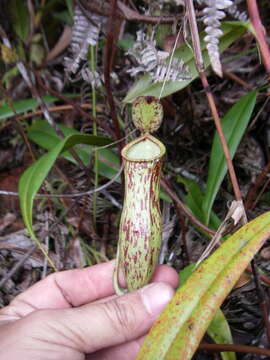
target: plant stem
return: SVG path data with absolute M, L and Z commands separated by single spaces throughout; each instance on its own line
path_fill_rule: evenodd
M 164 23 L 174 23 L 176 20 L 175 16 L 154 16 L 146 14 L 141 14 L 127 6 L 125 3 L 118 0 L 117 3 L 117 18 L 121 18 L 125 20 L 143 23 L 159 24 Z M 110 13 L 108 7 L 108 2 L 104 2 L 100 7 L 100 2 L 96 1 L 80 0 L 79 4 L 91 12 L 95 12 L 101 15 L 109 17 Z
M 163 176 L 161 178 L 161 184 L 164 189 L 168 194 L 174 202 L 176 207 L 179 212 L 180 213 L 184 213 L 190 220 L 192 222 L 197 226 L 208 233 L 212 235 L 213 235 L 217 232 L 209 228 L 204 224 L 199 221 L 192 213 L 182 202 L 172 188 L 167 179 Z
M 69 104 L 75 109 L 83 116 L 84 116 L 88 119 L 93 122 L 96 121 L 98 125 L 102 127 L 111 137 L 114 137 L 114 133 L 111 129 L 106 123 L 105 121 L 101 122 L 101 120 L 97 118 L 94 119 L 92 115 L 88 112 L 83 109 L 80 105 L 73 100 L 64 96 L 60 93 L 46 86 L 38 73 L 36 71 L 37 79 L 37 80 L 40 86 L 50 94 L 57 97 L 58 98 L 68 104 Z
M 204 68 L 199 36 L 194 7 L 192 0 L 186 0 L 187 11 L 190 27 L 193 45 L 196 65 L 203 86 L 206 93 L 207 98 L 208 102 L 215 124 L 220 140 L 226 161 L 232 185 L 236 200 L 241 201 L 242 197 L 235 172 L 227 142 L 225 136 L 223 132 L 221 123 L 220 119 L 213 95 L 206 76 Z
M 249 12 L 250 19 L 254 29 L 256 38 L 258 42 L 259 47 L 261 54 L 263 64 L 267 73 L 268 77 L 270 76 L 270 50 L 268 44 L 266 40 L 266 32 L 264 27 L 262 24 L 259 13 L 258 8 L 257 1 L 255 0 L 247 0 L 248 14 Z
M 266 334 L 268 342 L 268 347 L 270 343 L 270 330 L 269 315 L 268 306 L 265 293 L 263 288 L 260 282 L 259 275 L 256 266 L 254 258 L 251 262 L 251 263 L 253 278 L 255 285 L 260 306 L 263 320 L 265 327 Z
M 113 59 L 115 42 L 115 32 L 114 34 L 115 27 L 115 23 L 117 8 L 117 0 L 111 0 L 111 10 L 107 25 L 106 43 L 105 48 L 104 76 L 105 86 L 107 97 L 110 109 L 110 114 L 113 122 L 115 135 L 116 139 L 121 139 L 121 133 L 118 118 L 117 116 L 115 103 L 112 91 L 111 82 L 111 72 L 113 63 Z M 121 141 L 118 145 L 120 153 L 122 146 Z
M 93 122 L 93 135 L 97 137 L 97 124 L 95 120 L 96 118 L 96 99 L 95 80 L 92 86 L 92 113 L 94 121 Z M 95 173 L 94 182 L 94 188 L 98 188 L 98 151 L 96 147 L 94 150 L 94 175 Z M 95 74 L 96 67 L 95 46 L 90 46 L 90 63 L 91 69 L 93 74 Z M 93 195 L 93 221 L 94 227 L 96 227 L 97 209 L 97 193 L 96 191 Z
M 252 346 L 243 345 L 229 344 L 212 344 L 202 343 L 199 345 L 199 349 L 214 352 L 223 352 L 227 351 L 232 352 L 247 353 L 263 355 L 269 356 L 270 354 L 270 350 L 268 349 Z

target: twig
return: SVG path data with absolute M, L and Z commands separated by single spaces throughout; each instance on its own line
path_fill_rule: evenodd
M 117 14 L 116 12 L 117 17 L 129 21 L 140 22 L 156 24 L 163 23 L 174 23 L 176 19 L 174 16 L 159 16 L 143 15 L 134 10 L 133 10 L 122 2 L 117 0 Z M 101 7 L 99 2 L 84 0 L 80 0 L 80 2 L 84 8 L 92 12 L 95 12 L 101 15 L 109 17 L 110 15 L 110 11 L 108 7 L 108 3 L 103 4 L 106 6 Z
M 248 133 L 252 128 L 253 130 L 253 128 L 259 117 L 260 117 L 264 110 L 270 100 L 270 98 L 266 92 L 266 99 L 260 108 L 259 111 L 256 112 L 256 114 L 251 122 L 248 127 Z
M 48 107 L 48 111 L 51 112 L 57 112 L 68 111 L 74 109 L 74 106 L 70 105 L 61 105 L 57 106 L 54 106 Z M 42 115 L 43 111 L 41 110 L 35 110 L 37 111 L 30 112 L 20 116 L 18 114 L 18 118 L 19 120 L 33 118 L 31 117 Z M 92 105 L 88 104 L 80 104 L 81 108 L 84 109 L 90 109 Z
M 261 355 L 270 356 L 270 350 L 268 349 L 257 347 L 244 345 L 226 344 L 213 344 L 201 343 L 198 348 L 201 350 L 204 350 L 214 352 L 225 352 L 229 351 L 230 352 L 249 353 Z
M 25 133 L 24 129 L 19 120 L 19 117 L 13 105 L 12 98 L 7 94 L 6 93 L 7 102 L 14 114 L 14 121 L 13 118 L 11 123 L 12 123 L 18 132 L 21 136 L 26 145 L 27 148 L 31 156 L 33 161 L 37 160 L 36 159 L 29 141 Z M 6 90 L 3 85 L 0 79 L 0 87 L 5 94 L 6 92 Z
M 270 182 L 270 178 L 267 178 L 267 179 L 263 186 L 258 195 L 254 201 L 252 205 L 251 210 L 254 209 L 254 208 L 257 204 L 263 194 L 268 186 Z
M 36 194 L 35 197 L 38 198 L 73 198 L 86 196 L 103 190 L 105 189 L 113 183 L 119 177 L 122 172 L 124 165 L 122 164 L 118 172 L 114 176 L 113 178 L 104 184 L 94 189 L 88 190 L 89 191 L 80 192 L 72 194 Z M 0 195 L 17 196 L 19 196 L 18 192 L 9 192 L 11 191 L 0 190 Z
M 249 12 L 250 19 L 253 26 L 260 50 L 263 63 L 268 76 L 270 76 L 270 51 L 266 38 L 266 32 L 261 20 L 258 9 L 257 2 L 256 0 L 247 0 L 248 14 Z
M 2 288 L 5 284 L 18 270 L 31 255 L 34 251 L 36 249 L 36 245 L 31 246 L 29 249 L 25 254 L 15 265 L 6 275 L 0 282 L 0 288 Z
M 266 177 L 270 170 L 270 160 L 255 180 L 254 184 L 249 188 L 246 198 L 245 203 L 245 205 L 247 209 L 251 209 L 253 205 L 253 200 L 256 194 L 258 188 L 265 177 Z
M 117 4 L 117 0 L 112 0 L 111 5 L 111 13 L 107 25 L 107 30 L 105 50 L 104 78 L 106 92 L 110 109 L 111 116 L 114 126 L 114 130 L 116 139 L 121 139 L 121 134 L 119 124 L 117 116 L 115 104 L 112 92 L 111 83 L 111 73 L 113 62 L 113 52 L 115 44 L 114 30 L 115 24 L 116 12 Z M 119 149 L 121 152 L 122 145 L 123 144 L 119 143 Z
M 92 115 L 89 113 L 83 110 L 83 108 L 77 103 L 71 99 L 64 96 L 58 92 L 54 90 L 47 87 L 43 82 L 41 78 L 37 74 L 37 79 L 39 83 L 40 86 L 49 93 L 54 96 L 55 96 L 63 101 L 68 104 L 69 104 L 75 109 L 83 116 L 84 116 L 93 122 L 96 121 L 98 125 L 100 125 L 108 134 L 114 138 L 115 136 L 114 132 L 113 132 L 105 122 L 102 122 L 97 118 L 94 119 Z
M 223 71 L 223 75 L 230 79 L 234 81 L 245 88 L 245 89 L 249 90 L 253 90 L 253 87 L 245 81 L 235 74 L 231 72 Z
M 64 136 L 60 128 L 56 124 L 50 114 L 47 105 L 44 101 L 40 95 L 37 87 L 36 86 L 36 78 L 35 74 L 32 70 L 27 68 L 22 61 L 17 61 L 16 63 L 22 77 L 25 82 L 29 88 L 31 92 L 33 97 L 36 99 L 42 110 L 45 118 L 55 131 L 59 137 L 63 138 Z M 5 32 L 0 25 L 0 35 L 8 48 L 12 49 L 11 44 Z M 73 149 L 68 150 L 83 170 L 85 167 L 81 159 Z M 13 114 L 16 115 L 16 112 Z
M 259 275 L 260 281 L 261 281 L 267 285 L 270 286 L 270 279 L 267 277 L 263 275 L 259 274 L 258 277 Z M 251 274 L 252 272 L 252 268 L 249 266 L 244 270 Z
M 220 140 L 226 161 L 232 185 L 236 200 L 241 201 L 242 199 L 241 193 L 233 165 L 226 139 L 222 128 L 220 119 L 211 89 L 208 82 L 204 69 L 203 60 L 200 43 L 198 30 L 195 13 L 193 2 L 192 0 L 186 0 L 187 11 L 191 32 L 194 51 L 195 60 L 198 72 L 206 94 L 209 105 L 215 124 Z M 243 222 L 246 223 L 247 221 L 246 216 L 243 216 Z
M 181 201 L 171 187 L 168 182 L 163 176 L 161 179 L 161 185 L 172 199 L 174 202 L 177 208 L 180 212 L 185 214 L 191 221 L 193 223 L 203 230 L 210 234 L 214 235 L 215 231 L 209 228 L 198 220 L 191 212 Z
M 259 278 L 254 259 L 251 262 L 252 271 L 253 275 L 254 281 L 256 288 L 262 314 L 263 321 L 265 326 L 268 343 L 268 347 L 270 344 L 270 329 L 269 316 L 268 305 L 266 299 L 265 293 L 260 282 Z
M 29 258 L 36 248 L 36 245 L 33 245 L 21 259 L 15 265 L 6 275 L 0 282 L 0 288 L 15 274 L 28 258 Z M 61 222 L 67 215 L 67 214 L 75 207 L 76 203 L 75 201 L 69 208 L 65 210 L 62 214 L 57 220 L 43 236 L 41 240 L 41 241 L 48 236 L 49 236 L 52 231 L 57 225 L 61 223 Z

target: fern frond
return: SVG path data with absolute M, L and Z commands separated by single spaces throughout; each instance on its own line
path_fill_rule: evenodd
M 223 33 L 220 27 L 221 23 L 220 20 L 225 17 L 225 13 L 223 10 L 228 8 L 234 3 L 230 0 L 203 0 L 206 6 L 203 10 L 204 16 L 203 21 L 206 26 L 205 31 L 207 34 L 204 39 L 205 40 L 210 60 L 212 67 L 216 74 L 222 77 L 222 68 L 220 60 L 219 51 L 219 38 Z
M 163 82 L 164 80 L 171 81 L 181 81 L 190 78 L 188 71 L 181 59 L 173 58 L 169 67 L 167 60 L 169 56 L 169 53 L 164 51 L 158 51 L 156 47 L 156 43 L 154 40 L 147 37 L 142 30 L 137 32 L 137 39 L 134 45 L 131 50 L 129 50 L 127 54 L 131 55 L 135 59 L 136 65 L 127 71 L 131 76 L 135 76 L 139 73 L 145 73 L 149 74 L 152 78 L 153 82 Z
M 81 70 L 81 76 L 84 81 L 88 84 L 90 84 L 92 88 L 97 88 L 101 87 L 102 81 L 101 83 L 101 78 L 100 74 L 96 71 L 92 72 L 94 71 L 90 70 L 88 66 L 84 66 Z
M 169 65 L 167 61 L 163 61 L 161 60 L 159 64 L 157 66 L 154 74 L 153 77 L 154 82 L 173 81 L 182 81 L 190 79 L 190 73 L 189 73 L 187 68 L 181 59 L 180 59 L 173 57 L 169 67 Z M 169 56 L 168 52 L 166 59 L 170 57 Z
M 82 61 L 86 61 L 89 45 L 96 45 L 98 41 L 100 32 L 102 26 L 106 20 L 104 16 L 86 11 L 83 12 L 79 6 L 76 5 L 74 15 L 74 24 L 72 28 L 72 38 L 70 46 L 71 56 L 64 59 L 66 67 L 67 73 L 71 73 L 75 74 L 79 68 Z
M 240 12 L 236 3 L 234 3 L 234 4 L 227 8 L 226 11 L 227 13 L 237 20 L 242 21 L 247 21 L 248 17 L 247 13 L 244 11 Z

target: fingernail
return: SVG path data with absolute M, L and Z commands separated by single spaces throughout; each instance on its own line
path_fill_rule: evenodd
M 150 315 L 158 315 L 169 302 L 172 298 L 174 294 L 174 292 L 173 288 L 169 285 L 165 283 L 159 282 L 161 283 L 153 283 L 145 287 L 140 290 L 141 297 L 147 311 Z

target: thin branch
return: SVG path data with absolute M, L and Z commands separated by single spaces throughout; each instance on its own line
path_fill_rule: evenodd
M 113 183 L 116 181 L 116 180 L 121 174 L 123 170 L 124 165 L 122 164 L 119 170 L 113 177 L 113 178 L 104 184 L 94 189 L 89 190 L 87 191 L 70 194 L 36 194 L 35 197 L 38 198 L 73 198 L 86 196 L 94 193 L 102 191 L 108 187 Z M 0 190 L 0 195 L 15 196 L 19 196 L 18 192 L 13 192 L 2 190 Z
M 107 27 L 106 43 L 105 48 L 105 54 L 104 75 L 104 79 L 107 98 L 109 104 L 111 117 L 114 125 L 114 129 L 116 138 L 119 139 L 121 138 L 121 133 L 118 119 L 116 111 L 115 103 L 112 92 L 111 81 L 111 73 L 113 62 L 113 57 L 115 42 L 115 38 L 114 33 L 117 4 L 117 0 L 112 0 L 111 5 L 111 11 L 110 16 L 108 20 Z M 121 152 L 122 145 L 123 144 L 119 143 L 119 149 Z
M 58 106 L 54 106 L 48 107 L 48 111 L 51 112 L 59 112 L 72 110 L 75 108 L 71 105 L 60 105 Z M 19 120 L 32 118 L 33 117 L 38 116 L 43 114 L 43 111 L 41 110 L 37 110 L 35 111 L 26 113 L 26 114 L 19 116 L 18 117 Z M 81 108 L 84 109 L 90 109 L 92 105 L 88 104 L 80 104 Z
M 270 76 L 270 51 L 266 38 L 266 32 L 261 20 L 258 9 L 257 1 L 255 0 L 247 0 L 248 14 L 249 12 L 250 19 L 253 26 L 260 50 L 263 63 L 268 76 Z
M 258 275 L 260 280 L 261 281 L 267 285 L 269 286 L 270 284 L 270 279 L 267 277 L 261 274 Z M 246 271 L 250 274 L 252 274 L 252 269 L 249 265 L 245 270 Z
M 252 185 L 249 189 L 247 194 L 245 204 L 247 209 L 251 209 L 253 206 L 253 201 L 258 189 L 262 182 L 269 172 L 270 170 L 270 160 L 261 172 L 257 177 Z
M 115 134 L 105 122 L 101 122 L 99 118 L 93 118 L 93 116 L 88 112 L 84 111 L 82 107 L 77 103 L 73 100 L 64 96 L 58 92 L 54 90 L 47 87 L 43 82 L 39 75 L 37 73 L 37 79 L 40 86 L 50 94 L 57 97 L 58 98 L 68 104 L 69 104 L 80 113 L 80 114 L 88 119 L 93 122 L 96 121 L 98 125 L 102 127 L 108 134 L 114 138 Z
M 225 352 L 230 351 L 228 352 L 248 353 L 270 356 L 270 350 L 268 349 L 257 347 L 244 345 L 226 344 L 213 344 L 201 343 L 198 348 L 201 350 L 204 350 L 214 352 Z
M 180 212 L 185 214 L 190 220 L 190 221 L 203 230 L 208 233 L 213 235 L 217 232 L 209 228 L 198 220 L 191 212 L 181 201 L 171 187 L 168 182 L 163 176 L 161 179 L 161 185 L 172 199 L 174 202 L 177 208 Z
M 0 289 L 4 286 L 7 281 L 15 274 L 24 263 L 32 254 L 36 248 L 36 245 L 32 245 L 19 261 L 15 264 L 13 268 L 1 279 L 0 284 Z
M 236 200 L 241 201 L 242 197 L 241 193 L 234 168 L 230 154 L 228 146 L 222 127 L 220 119 L 213 95 L 206 76 L 204 69 L 203 61 L 200 43 L 199 36 L 194 7 L 192 0 L 186 0 L 187 12 L 188 17 L 191 31 L 196 65 L 206 94 L 209 105 L 215 124 L 220 140 L 226 161 L 232 185 Z M 246 222 L 246 219 L 243 221 Z
M 259 300 L 259 304 L 261 309 L 262 316 L 266 331 L 267 341 L 268 339 L 268 347 L 270 343 L 270 330 L 269 315 L 268 306 L 266 298 L 266 295 L 262 286 L 260 282 L 259 276 L 255 262 L 254 258 L 251 262 L 252 271 L 253 275 L 253 279 L 256 287 L 257 295 Z
M 141 14 L 134 10 L 133 10 L 122 2 L 117 0 L 117 9 L 116 16 L 121 19 L 130 21 L 156 24 L 163 23 L 174 23 L 176 19 L 174 16 L 157 16 L 145 15 Z M 91 1 L 85 0 L 80 0 L 81 5 L 86 9 L 92 12 L 95 12 L 101 15 L 109 17 L 110 15 L 109 2 L 105 2 L 104 6 L 100 6 L 100 2 Z
M 7 94 L 7 92 L 2 83 L 0 79 L 0 88 L 2 89 L 3 93 L 6 93 L 6 96 L 7 102 L 9 106 L 13 112 L 14 113 L 14 117 L 12 117 L 11 122 L 22 138 L 31 156 L 33 161 L 37 160 L 36 159 L 34 154 L 30 143 L 27 136 L 26 135 L 24 129 L 19 120 L 19 117 L 13 104 L 13 101 L 12 97 Z
M 234 81 L 245 88 L 245 89 L 249 90 L 249 91 L 254 89 L 253 86 L 252 86 L 235 74 L 231 72 L 223 71 L 223 75 L 228 78 Z
M 36 245 L 33 245 L 25 254 L 15 265 L 6 275 L 0 282 L 0 288 L 4 286 L 4 285 L 19 269 L 34 251 L 36 249 Z M 74 207 L 75 207 L 76 203 L 75 201 L 69 208 L 65 210 L 62 214 L 52 225 L 49 230 L 45 232 L 41 240 L 41 241 L 47 237 L 57 225 L 61 223 L 61 222 L 67 215 Z

